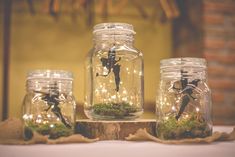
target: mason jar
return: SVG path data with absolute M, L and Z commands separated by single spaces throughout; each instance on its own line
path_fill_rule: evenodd
M 143 112 L 144 89 L 143 74 L 143 54 L 133 46 L 135 33 L 132 25 L 124 23 L 102 23 L 94 26 L 93 37 L 94 44 L 93 47 L 88 54 L 86 61 L 86 72 L 85 105 L 84 109 L 87 116 L 91 119 L 115 120 L 122 119 L 134 119 L 139 117 Z
M 72 92 L 73 80 L 72 73 L 66 71 L 54 70 L 36 70 L 28 73 L 26 84 L 26 94 L 24 98 L 23 105 L 23 120 L 25 125 L 26 131 L 28 130 L 35 131 L 43 135 L 46 135 L 53 139 L 63 136 L 68 136 L 72 134 L 74 130 L 75 114 L 75 109 L 76 105 L 74 97 Z
M 206 60 L 201 58 L 171 58 L 161 60 L 160 65 L 160 69 L 161 77 L 159 91 L 157 97 L 156 106 L 157 122 L 156 133 L 159 138 L 167 140 L 172 139 L 197 138 L 195 137 L 203 138 L 212 135 L 212 116 L 211 112 L 212 108 L 211 96 L 211 92 L 207 82 L 207 67 Z

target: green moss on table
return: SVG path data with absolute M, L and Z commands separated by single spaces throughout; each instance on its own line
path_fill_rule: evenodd
M 30 137 L 27 137 L 27 133 L 28 135 L 29 136 L 30 136 L 29 130 L 35 131 L 43 135 L 45 135 L 49 136 L 50 139 L 54 139 L 64 136 L 68 136 L 72 134 L 73 134 L 73 129 L 68 128 L 62 124 L 56 123 L 52 124 L 54 126 L 52 127 L 51 128 L 51 124 L 40 124 L 36 124 L 32 122 L 28 122 L 27 124 L 26 122 L 25 134 L 27 131 L 26 138 L 28 138 Z
M 195 113 L 191 113 L 188 118 L 184 118 L 177 120 L 176 120 L 175 116 L 169 116 L 167 120 L 164 120 L 158 123 L 157 126 L 157 135 L 159 138 L 168 140 L 169 139 L 177 139 L 190 138 L 194 138 L 198 137 L 203 138 L 211 135 L 211 131 L 212 131 L 209 126 L 205 120 L 202 116 Z
M 102 103 L 93 105 L 92 108 L 94 114 L 102 116 L 113 116 L 118 118 L 122 118 L 126 116 L 131 116 L 131 114 L 133 114 L 139 111 L 137 107 L 133 106 L 128 103 L 123 102 L 121 103 Z

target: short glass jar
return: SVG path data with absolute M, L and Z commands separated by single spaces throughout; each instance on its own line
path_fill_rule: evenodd
M 206 60 L 201 58 L 172 58 L 170 59 L 165 59 L 161 60 L 160 65 L 161 78 L 159 91 L 157 97 L 156 106 L 157 122 L 156 133 L 159 138 L 167 140 L 170 139 L 177 139 L 202 137 L 210 136 L 212 133 L 212 119 L 211 111 L 212 107 L 211 96 L 211 92 L 208 86 L 207 81 L 207 67 Z
M 74 130 L 75 114 L 76 103 L 72 91 L 73 80 L 72 73 L 66 71 L 54 70 L 36 70 L 28 73 L 26 85 L 27 92 L 24 98 L 23 105 L 23 118 L 26 130 L 35 131 L 43 135 L 47 135 L 52 139 L 73 134 Z M 26 136 L 29 136 L 26 131 Z
M 143 54 L 133 46 L 135 33 L 132 25 L 124 23 L 103 23 L 95 26 L 93 31 L 94 39 L 94 45 L 88 54 L 86 61 L 86 77 L 85 107 L 84 107 L 86 115 L 91 119 L 115 120 L 122 119 L 134 119 L 139 117 L 143 112 L 144 89 L 143 74 Z

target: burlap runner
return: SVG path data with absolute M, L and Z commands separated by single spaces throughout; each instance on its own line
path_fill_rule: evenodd
M 75 134 L 67 137 L 63 137 L 53 140 L 49 139 L 45 136 L 43 136 L 35 132 L 33 133 L 33 137 L 30 141 L 25 141 L 23 135 L 23 124 L 21 120 L 15 118 L 11 118 L 1 123 L 0 124 L 0 144 L 17 145 L 39 144 L 55 144 L 76 143 L 86 143 L 95 142 L 99 140 L 100 139 L 89 139 L 79 134 Z M 203 138 L 188 139 L 178 140 L 162 140 L 155 137 L 150 134 L 144 129 L 139 129 L 134 135 L 130 134 L 127 138 L 126 136 L 126 140 L 131 141 L 153 141 L 158 143 L 171 144 L 178 144 L 207 143 L 211 143 L 217 141 L 230 141 L 235 140 L 235 127 L 231 133 L 221 132 L 214 132 L 211 137 Z
M 134 135 L 130 134 L 127 138 L 126 136 L 126 140 L 131 141 L 153 141 L 158 143 L 169 144 L 186 144 L 203 143 L 210 143 L 218 141 L 231 141 L 235 140 L 235 127 L 231 133 L 221 132 L 214 132 L 211 136 L 204 138 L 185 139 L 179 140 L 162 140 L 153 136 L 150 134 L 144 129 L 139 129 Z

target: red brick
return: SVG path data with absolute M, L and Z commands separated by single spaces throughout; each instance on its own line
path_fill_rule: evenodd
M 231 90 L 235 90 L 235 80 L 231 79 L 225 79 L 213 78 L 209 78 L 209 85 L 211 89 L 216 89 Z
M 209 62 L 211 61 L 215 62 L 214 61 L 221 63 L 228 64 L 235 64 L 235 54 L 224 54 L 222 53 L 220 54 L 204 52 L 204 56 Z
M 204 44 L 205 48 L 214 49 L 221 49 L 225 48 L 226 42 L 225 40 L 221 39 L 215 39 L 209 38 L 205 38 L 204 40 Z
M 224 23 L 224 17 L 222 15 L 216 14 L 206 14 L 203 16 L 204 24 L 212 24 L 216 25 L 220 24 L 220 25 Z
M 227 119 L 231 119 L 235 120 L 235 113 L 234 115 L 235 111 L 235 106 L 221 105 L 214 105 L 214 103 L 212 107 L 213 113 L 213 115 L 216 117 L 222 117 Z
M 223 38 L 211 38 L 206 36 L 204 40 L 204 47 L 208 49 L 226 49 L 224 48 L 228 49 L 235 50 L 235 39 L 231 39 L 227 40 Z M 231 33 L 234 34 L 235 36 L 235 33 Z
M 210 39 L 215 38 L 220 38 L 221 40 L 230 39 L 230 41 L 233 41 L 235 38 L 235 30 L 232 26 L 232 28 L 226 28 L 226 29 L 222 26 L 215 26 L 217 27 L 209 26 L 205 26 L 204 31 L 205 39 L 209 40 L 208 39 L 212 40 Z M 226 42 L 225 45 L 225 47 L 227 43 L 228 45 L 228 42 Z
M 227 46 L 230 50 L 231 49 L 235 50 L 235 40 L 229 40 L 227 44 Z M 235 16 L 234 17 L 235 19 Z
M 234 1 L 227 2 L 225 1 L 213 1 L 205 0 L 207 1 L 203 1 L 203 8 L 205 12 L 209 12 L 222 13 L 233 13 L 231 14 L 235 13 L 235 5 Z
M 224 96 L 224 92 L 220 91 L 212 91 L 212 102 L 215 103 L 223 103 L 225 98 Z
M 235 78 L 235 65 L 233 66 L 216 65 L 215 65 L 208 65 L 208 73 L 210 77 L 215 77 L 213 76 L 217 77 L 219 76 L 222 77 L 231 77 Z

